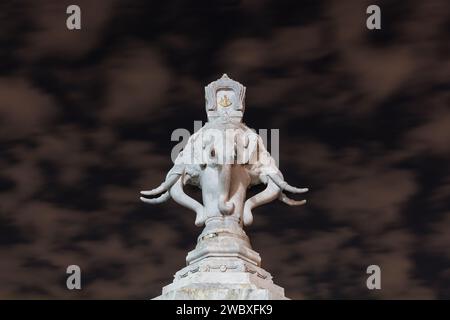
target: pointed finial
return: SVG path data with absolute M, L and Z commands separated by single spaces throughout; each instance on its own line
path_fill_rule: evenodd
M 228 75 L 225 73 L 224 73 L 222 77 L 223 78 L 228 78 L 229 79 Z

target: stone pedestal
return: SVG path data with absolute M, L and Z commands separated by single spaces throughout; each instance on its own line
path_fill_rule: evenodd
M 248 238 L 238 221 L 231 217 L 215 217 L 207 221 L 206 226 L 198 240 L 196 248 L 187 254 L 187 266 L 177 272 L 172 283 L 164 287 L 161 295 L 154 299 L 174 300 L 217 299 L 275 300 L 287 299 L 284 294 L 284 289 L 274 284 L 270 274 L 260 267 L 261 259 L 258 253 L 252 249 Z

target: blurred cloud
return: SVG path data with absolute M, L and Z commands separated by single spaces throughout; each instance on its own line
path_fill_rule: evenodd
M 161 288 L 172 280 L 173 273 L 184 266 L 186 253 L 193 248 L 200 230 L 193 225 L 194 214 L 172 202 L 150 207 L 138 202 L 138 191 L 160 184 L 170 166 L 171 129 L 182 126 L 192 131 L 194 120 L 205 120 L 203 86 L 226 73 L 247 86 L 246 124 L 255 128 L 279 128 L 281 136 L 280 155 L 282 172 L 291 184 L 310 187 L 307 205 L 296 209 L 276 202 L 255 210 L 255 224 L 246 230 L 263 260 L 263 265 L 292 299 L 365 298 L 389 299 L 448 298 L 450 294 L 449 211 L 450 187 L 449 151 L 450 127 L 448 83 L 450 64 L 444 58 L 448 53 L 448 2 L 435 0 L 422 3 L 381 1 L 384 31 L 374 34 L 365 29 L 365 1 L 241 1 L 189 8 L 182 3 L 136 1 L 132 4 L 109 1 L 81 1 L 83 30 L 74 33 L 65 28 L 67 1 L 23 1 L 19 7 L 2 3 L 0 37 L 3 48 L 0 75 L 0 282 L 0 298 L 114 298 L 147 299 L 160 294 Z M 65 268 L 71 264 L 81 265 L 84 289 L 77 293 L 65 288 Z M 366 290 L 366 267 L 376 263 L 382 268 L 382 291 Z
M 444 110 L 443 112 L 431 115 L 425 121 L 425 123 L 415 128 L 408 134 L 407 141 L 415 148 L 421 151 L 426 152 L 448 155 L 450 151 L 449 140 L 450 142 L 450 112 Z
M 107 122 L 114 122 L 140 120 L 143 117 L 155 116 L 160 113 L 168 93 L 170 82 L 170 73 L 156 51 L 136 44 L 131 45 L 125 47 L 124 52 L 115 56 L 110 58 L 105 64 L 104 69 L 109 80 L 108 90 L 111 94 L 106 101 L 106 107 L 100 116 Z
M 35 87 L 24 79 L 16 77 L 14 78 L 0 78 L 0 94 L 1 98 L 0 105 L 0 123 L 1 121 L 0 134 L 1 140 L 15 139 L 22 138 L 41 131 L 47 125 L 57 116 L 57 111 L 56 103 L 52 97 Z
M 24 60 L 33 60 L 47 57 L 67 59 L 73 59 L 81 57 L 97 46 L 110 18 L 112 17 L 114 6 L 117 1 L 111 0 L 105 0 L 93 1 L 81 0 L 76 3 L 81 9 L 81 30 L 77 31 L 68 30 L 66 26 L 66 21 L 69 16 L 66 12 L 68 6 L 75 3 L 65 0 L 50 0 L 38 2 L 26 1 L 26 12 L 21 13 L 30 16 L 30 23 L 34 27 L 25 37 L 26 45 L 21 49 L 19 53 Z

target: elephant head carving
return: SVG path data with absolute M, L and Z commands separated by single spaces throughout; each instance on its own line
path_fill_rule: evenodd
M 200 226 L 212 219 L 224 218 L 229 217 L 244 225 L 250 225 L 253 220 L 252 209 L 277 199 L 289 205 L 303 205 L 307 200 L 297 201 L 289 198 L 284 192 L 297 193 L 307 192 L 308 188 L 297 188 L 290 185 L 285 181 L 274 160 L 267 151 L 260 137 L 242 122 L 244 107 L 245 87 L 225 76 L 206 87 L 208 121 L 202 128 L 189 138 L 187 144 L 178 156 L 173 167 L 168 173 L 164 182 L 156 188 L 148 191 L 141 191 L 141 200 L 147 203 L 156 204 L 166 201 L 171 197 L 178 203 L 196 212 L 195 224 Z M 187 195 L 182 188 L 186 183 L 198 186 L 202 191 L 203 204 Z M 266 189 L 246 200 L 246 191 L 252 185 L 266 183 Z

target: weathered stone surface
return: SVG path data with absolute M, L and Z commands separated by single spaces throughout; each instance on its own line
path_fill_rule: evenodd
M 270 274 L 259 266 L 261 261 L 259 254 L 252 249 L 248 238 L 243 230 L 238 233 L 231 232 L 240 225 L 236 221 L 229 218 L 223 218 L 216 221 L 199 236 L 196 248 L 189 253 L 186 259 L 188 265 L 175 274 L 173 283 L 163 288 L 162 295 L 155 299 L 248 299 L 253 300 L 266 299 L 287 299 L 284 295 L 284 289 L 274 284 Z
M 261 278 L 259 273 L 255 272 L 256 273 L 237 271 L 220 271 L 220 267 L 218 271 L 202 271 L 190 272 L 183 278 L 176 278 L 173 283 L 163 288 L 162 295 L 155 299 L 197 300 L 202 299 L 225 300 L 229 299 L 238 300 L 274 300 L 287 299 L 284 295 L 284 289 L 274 284 L 270 278 Z

